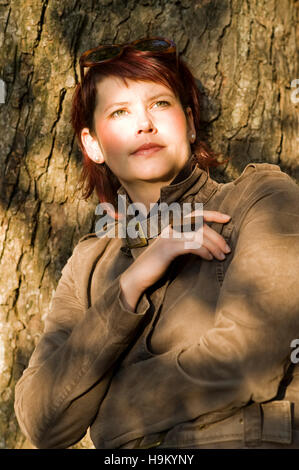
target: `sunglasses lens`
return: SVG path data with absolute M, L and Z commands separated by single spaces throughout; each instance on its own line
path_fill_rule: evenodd
M 106 48 L 102 48 L 93 52 L 92 52 L 84 59 L 88 62 L 92 62 L 94 63 L 102 61 L 116 57 L 120 52 L 122 50 L 118 47 L 108 47 Z
M 170 48 L 170 44 L 164 40 L 154 39 L 148 39 L 150 40 L 145 40 L 141 41 L 136 44 L 135 43 L 135 48 L 142 51 L 162 51 Z

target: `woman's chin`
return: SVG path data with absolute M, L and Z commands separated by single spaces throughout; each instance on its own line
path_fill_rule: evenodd
M 174 169 L 166 168 L 146 168 L 145 164 L 144 167 L 139 171 L 135 173 L 137 179 L 142 180 L 149 182 L 159 182 L 157 181 L 165 182 L 169 181 L 175 177 L 175 174 Z

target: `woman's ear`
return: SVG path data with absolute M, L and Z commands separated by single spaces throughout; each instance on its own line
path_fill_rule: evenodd
M 95 162 L 96 163 L 104 163 L 104 158 L 100 147 L 97 139 L 91 135 L 90 131 L 88 128 L 84 128 L 81 132 L 81 141 L 89 158 Z
M 195 128 L 193 115 L 192 110 L 190 106 L 187 106 L 186 109 L 186 115 L 188 131 L 188 135 L 189 137 L 190 143 L 194 143 L 196 139 L 196 132 Z

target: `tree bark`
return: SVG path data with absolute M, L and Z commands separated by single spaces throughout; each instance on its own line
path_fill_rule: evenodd
M 80 237 L 94 229 L 94 212 L 97 201 L 95 195 L 89 202 L 83 201 L 77 187 L 81 166 L 81 158 L 70 123 L 71 100 L 79 70 L 78 61 L 81 53 L 103 42 L 125 42 L 149 35 L 173 38 L 188 63 L 205 95 L 202 105 L 202 137 L 206 137 L 212 148 L 230 159 L 229 163 L 211 172 L 211 176 L 225 183 L 238 176 L 248 162 L 268 162 L 278 164 L 298 182 L 299 178 L 298 128 L 299 77 L 298 46 L 298 0 L 128 0 L 10 0 L 0 0 L 1 44 L 0 70 L 2 101 L 0 95 L 0 114 L 2 133 L 0 144 L 0 267 L 1 271 L 0 306 L 0 448 L 31 448 L 19 429 L 13 410 L 14 388 L 43 332 L 44 317 L 47 313 L 63 267 Z M 74 448 L 93 448 L 88 435 Z

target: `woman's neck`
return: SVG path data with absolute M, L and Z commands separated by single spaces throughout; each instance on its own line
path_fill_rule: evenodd
M 153 183 L 154 182 L 145 182 L 143 180 L 140 184 L 136 183 L 132 186 L 132 185 L 128 186 L 124 183 L 122 184 L 130 198 L 133 203 L 140 203 L 144 205 L 146 209 L 146 214 L 143 214 L 146 216 L 149 212 L 151 208 L 151 204 L 155 203 L 159 200 L 161 188 L 171 183 L 171 182 L 175 178 L 171 178 L 169 181 Z
M 190 175 L 194 167 L 194 161 L 191 157 L 176 175 L 172 176 L 168 181 L 151 182 L 147 182 L 143 181 L 134 182 L 134 185 L 129 185 L 123 182 L 122 184 L 130 198 L 133 203 L 141 203 L 145 206 L 146 210 L 146 215 L 148 214 L 151 208 L 151 204 L 156 203 L 160 198 L 161 188 L 169 185 L 170 184 L 176 184 L 185 179 Z

